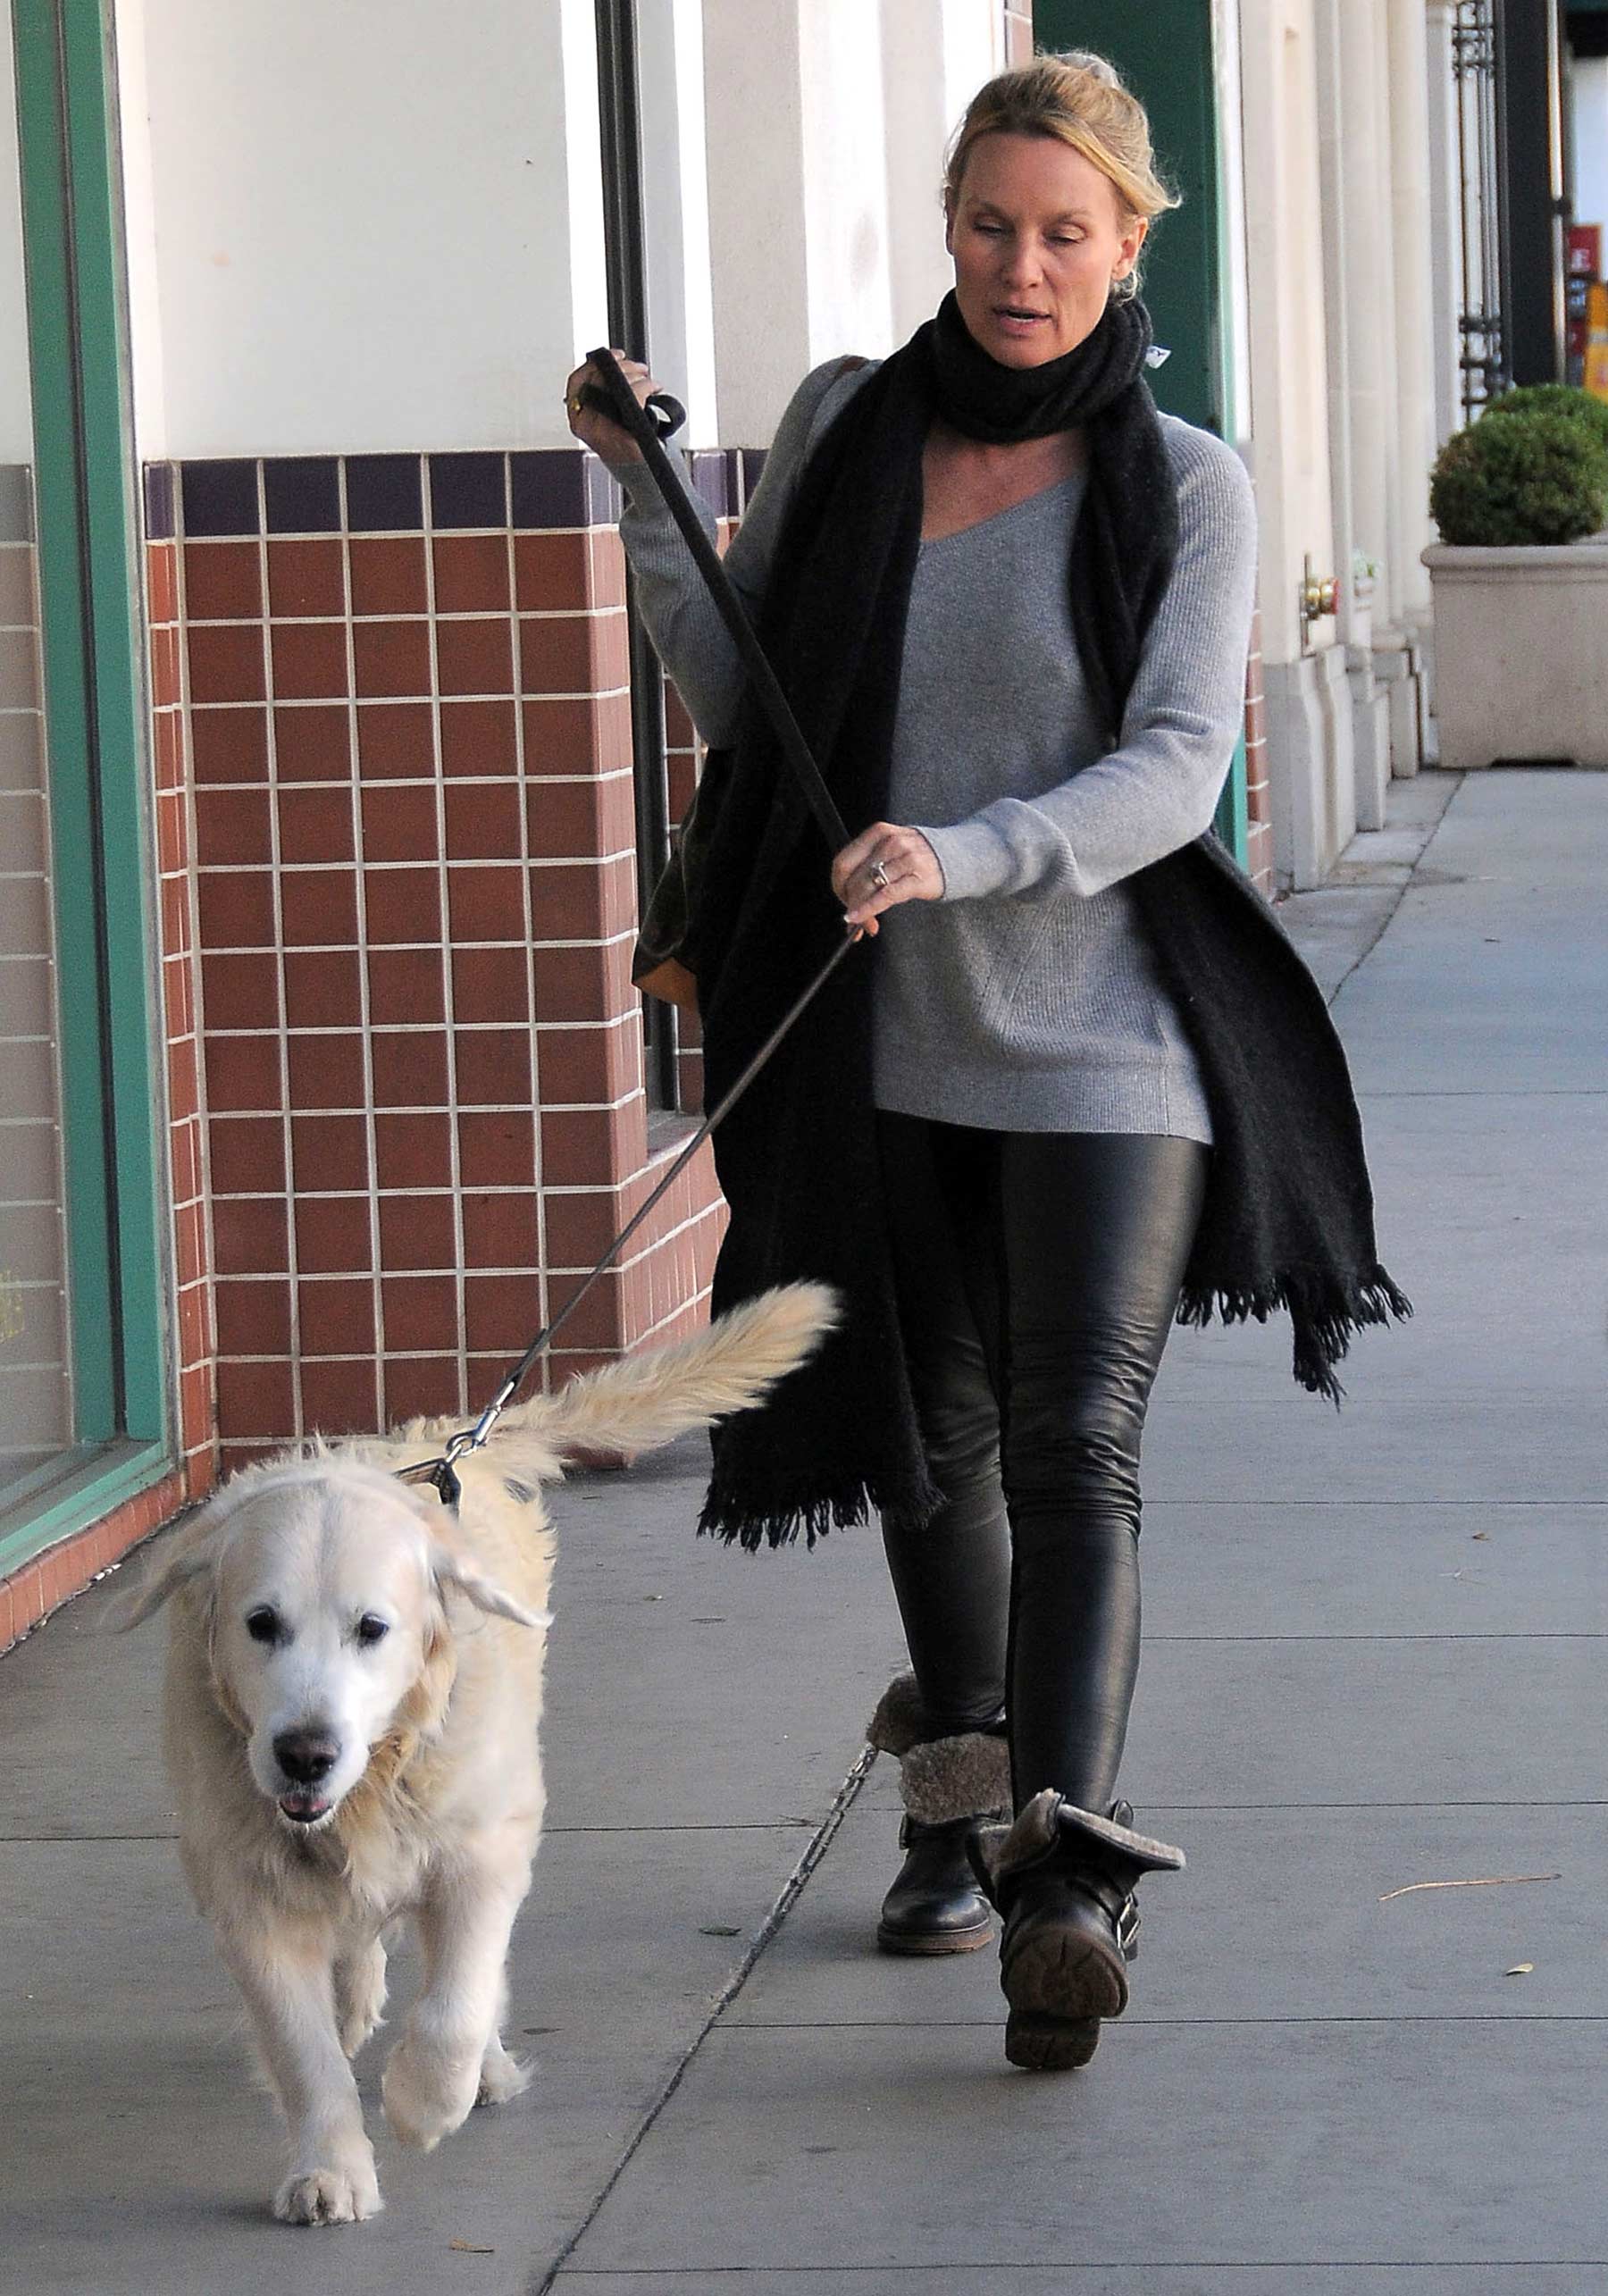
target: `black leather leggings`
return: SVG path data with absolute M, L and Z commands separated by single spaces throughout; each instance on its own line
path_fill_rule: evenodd
M 946 1733 L 977 1728 L 1007 1711 L 1017 1807 L 1050 1785 L 1081 1807 L 1103 1811 L 1112 1799 L 1140 1655 L 1139 1457 L 1146 1405 L 1173 1318 L 1203 1197 L 1210 1152 L 1198 1143 L 1155 1135 L 997 1134 L 884 1113 L 877 1117 L 903 1334 L 931 1468 L 946 1504 L 925 1528 L 884 1524 L 889 1564 L 922 1699 Z

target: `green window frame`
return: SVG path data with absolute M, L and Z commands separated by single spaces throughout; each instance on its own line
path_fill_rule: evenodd
M 34 426 L 35 499 L 55 895 L 63 1132 L 75 1405 L 74 1447 L 7 1492 L 0 1518 L 0 1577 L 170 1471 L 176 1456 L 163 1231 L 166 1170 L 158 1124 L 165 1104 L 153 951 L 158 945 L 150 867 L 143 635 L 132 446 L 109 18 L 98 0 L 13 0 L 15 67 Z

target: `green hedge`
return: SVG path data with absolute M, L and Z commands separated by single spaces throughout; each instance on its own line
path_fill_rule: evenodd
M 1516 387 L 1487 404 L 1481 419 L 1543 414 L 1562 415 L 1578 423 L 1608 452 L 1608 403 L 1575 386 L 1559 383 L 1545 383 Z
M 1502 546 L 1567 543 L 1597 532 L 1608 515 L 1608 439 L 1576 411 L 1509 406 L 1498 400 L 1481 420 L 1445 441 L 1431 475 L 1430 509 L 1445 541 L 1454 545 Z M 1498 405 L 1506 408 L 1501 420 L 1490 419 Z

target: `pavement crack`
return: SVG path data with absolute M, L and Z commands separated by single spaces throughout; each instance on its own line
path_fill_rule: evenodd
M 855 1802 L 877 1756 L 868 1746 L 850 1771 L 828 1810 L 775 1898 L 763 1924 L 716 1998 L 708 2014 L 645 2114 L 584 2216 L 538 2283 L 532 2296 L 547 2296 L 680 2085 L 705 2041 L 744 1987 L 757 1962 L 774 1940 Z

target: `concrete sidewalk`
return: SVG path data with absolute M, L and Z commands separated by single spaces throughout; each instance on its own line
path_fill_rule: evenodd
M 389 2208 L 376 2223 L 334 2235 L 289 2232 L 265 2217 L 278 2158 L 271 2116 L 245 2074 L 230 1988 L 182 1895 L 155 1745 L 160 1633 L 97 1638 L 94 1591 L 0 1664 L 0 2284 L 23 2291 L 582 2292 L 753 2291 L 753 2296 L 980 2296 L 994 2290 L 1347 2296 L 1587 2292 L 1608 2286 L 1608 2203 L 1599 2166 L 1608 2095 L 1604 1734 L 1608 1505 L 1602 1471 L 1608 1091 L 1608 776 L 1517 771 L 1399 785 L 1389 830 L 1353 846 L 1335 884 L 1285 911 L 1331 990 L 1365 1105 L 1387 1261 L 1418 1303 L 1413 1325 L 1361 1345 L 1340 1417 L 1292 1387 L 1285 1329 L 1175 1337 L 1147 1444 L 1147 1650 L 1125 1781 L 1145 1826 L 1185 1844 L 1189 1872 L 1150 1883 L 1133 2008 L 1085 2074 L 1034 2079 L 1004 2066 L 993 1957 L 902 1964 L 869 1949 L 875 1906 L 892 1869 L 896 1801 L 889 1765 L 858 1771 L 862 1723 L 900 1647 L 873 1537 L 751 1561 L 692 1541 L 699 1451 L 565 1488 L 548 1722 L 553 1818 L 517 1942 L 511 2026 L 540 2066 L 532 2092 L 418 2161 L 378 2124 L 378 2044 L 362 2065 Z M 1393 1895 L 1421 1881 L 1558 1876 Z

